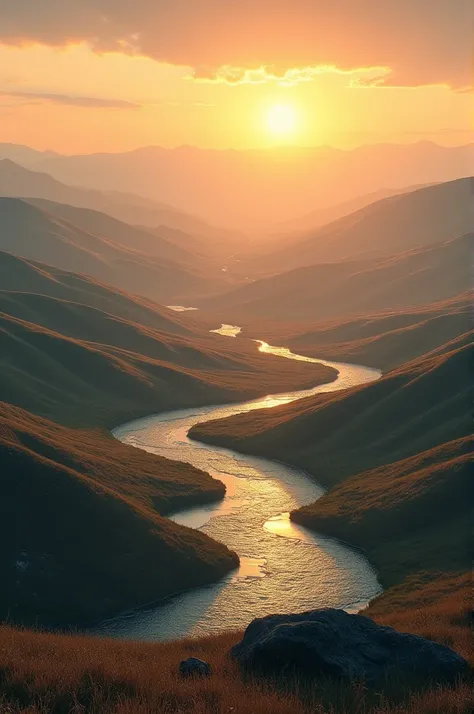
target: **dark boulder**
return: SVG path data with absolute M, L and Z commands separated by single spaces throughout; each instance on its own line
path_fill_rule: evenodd
M 367 682 L 380 683 L 388 676 L 419 681 L 451 682 L 466 670 L 467 662 L 455 652 L 444 646 L 415 635 L 400 633 L 391 628 L 380 626 L 367 617 L 347 614 L 344 610 L 325 609 L 290 615 L 273 615 L 254 620 L 247 628 L 241 642 L 232 648 L 231 654 L 245 669 L 273 676 L 293 673 L 309 677 L 331 677 L 346 680 L 363 680 Z
M 179 666 L 179 670 L 180 676 L 184 678 L 189 677 L 208 677 L 212 674 L 211 666 L 206 662 L 197 658 L 189 658 L 189 659 L 182 661 Z

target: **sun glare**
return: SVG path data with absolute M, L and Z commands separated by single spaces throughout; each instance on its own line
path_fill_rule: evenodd
M 294 109 L 288 105 L 275 105 L 269 109 L 266 120 L 268 129 L 274 134 L 282 136 L 292 134 L 296 127 L 296 114 Z

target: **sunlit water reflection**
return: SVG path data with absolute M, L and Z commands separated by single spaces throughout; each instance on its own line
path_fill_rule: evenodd
M 242 455 L 231 450 L 199 444 L 186 436 L 194 425 L 211 420 L 286 403 L 315 394 L 340 390 L 379 379 L 380 371 L 364 367 L 330 362 L 292 354 L 288 349 L 272 347 L 260 341 L 260 351 L 288 358 L 329 365 L 339 371 L 334 382 L 311 389 L 269 396 L 244 403 L 176 411 L 134 421 L 115 430 L 114 435 L 125 443 L 168 458 L 190 463 L 224 482 L 227 488 L 226 498 L 220 503 L 186 510 L 172 517 L 177 523 L 200 529 L 235 550 L 241 558 L 241 568 L 213 586 L 197 589 L 177 596 L 158 607 L 133 613 L 104 623 L 100 633 L 133 639 L 160 640 L 212 633 L 244 627 L 255 617 L 278 612 L 292 612 L 327 606 L 356 611 L 381 591 L 376 575 L 363 555 L 334 540 L 320 536 L 291 522 L 287 514 L 294 508 L 312 502 L 322 495 L 323 489 L 301 470 L 270 460 Z
M 241 327 L 228 324 L 222 324 L 220 328 L 212 330 L 210 332 L 218 334 L 229 337 L 236 337 L 241 331 Z
M 196 311 L 200 308 L 193 307 L 189 307 L 178 305 L 168 305 L 167 307 L 172 310 L 176 312 Z

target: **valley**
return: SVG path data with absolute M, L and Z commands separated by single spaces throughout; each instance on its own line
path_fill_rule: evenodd
M 469 714 L 473 659 L 469 633 L 472 422 L 468 392 L 472 367 L 472 308 L 473 180 L 463 168 L 473 146 L 445 147 L 420 143 L 408 146 L 374 145 L 337 153 L 332 148 L 308 151 L 240 152 L 148 148 L 117 154 L 68 155 L 0 144 L 0 574 L 0 707 L 13 714 L 80 711 L 90 714 L 185 713 L 300 714 Z M 327 608 L 361 613 L 378 623 L 449 646 L 467 660 L 471 669 L 448 690 L 432 687 L 415 697 L 410 690 L 387 695 L 378 709 L 369 686 L 363 696 L 353 688 L 327 681 L 308 688 L 293 672 L 285 681 L 288 691 L 242 673 L 227 652 L 254 618 Z M 209 660 L 214 672 L 208 680 L 180 680 L 178 661 L 192 654 Z M 367 177 L 354 182 L 363 156 Z

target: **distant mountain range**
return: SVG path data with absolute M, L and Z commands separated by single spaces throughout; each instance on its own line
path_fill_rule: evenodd
M 0 154 L 36 171 L 44 171 L 62 182 L 103 190 L 116 190 L 140 195 L 206 218 L 212 222 L 240 229 L 265 229 L 279 222 L 383 189 L 398 189 L 402 187 L 443 182 L 471 174 L 474 146 L 444 147 L 428 142 L 404 145 L 382 144 L 363 146 L 350 151 L 342 151 L 329 147 L 285 148 L 269 151 L 220 151 L 183 147 L 172 149 L 145 147 L 121 154 L 98 154 L 67 156 L 38 152 L 10 145 L 0 145 Z M 187 225 L 176 225 L 164 220 L 167 225 L 196 233 Z

